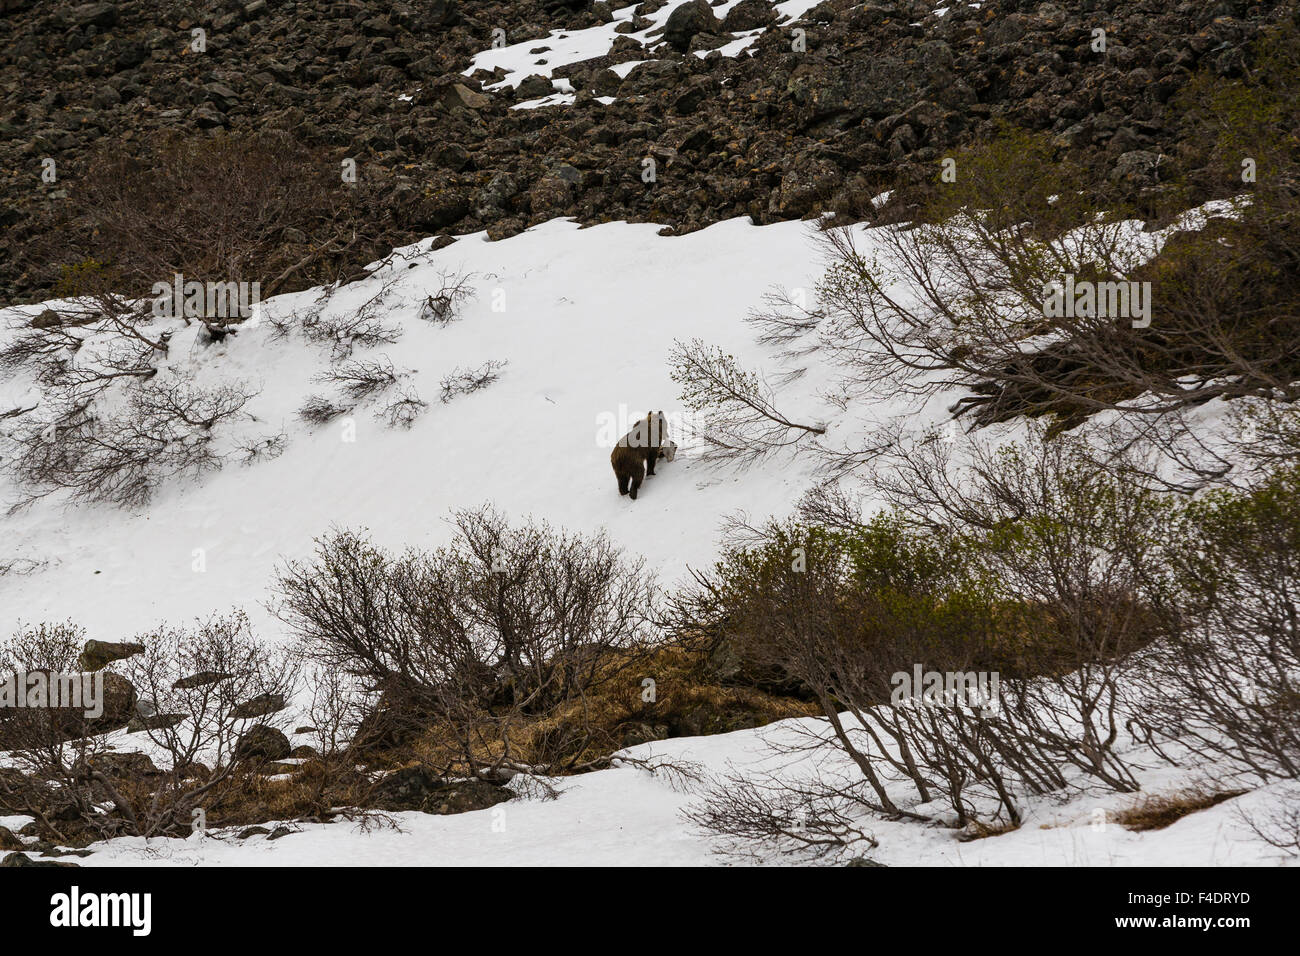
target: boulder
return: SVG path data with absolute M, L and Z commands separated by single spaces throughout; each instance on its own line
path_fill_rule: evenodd
M 699 33 L 713 33 L 722 27 L 707 0 L 691 0 L 675 8 L 664 25 L 662 36 L 669 45 L 678 51 L 684 53 L 689 49 L 693 38 Z
M 473 195 L 467 187 L 434 188 L 425 195 L 420 197 L 402 212 L 407 223 L 410 227 L 429 232 L 435 232 L 454 224 L 470 212 L 472 204 Z
M 204 686 L 228 679 L 234 675 L 228 673 L 209 671 L 203 671 L 178 680 L 172 685 L 174 689 L 191 689 Z
M 818 204 L 828 201 L 842 181 L 842 173 L 834 163 L 806 151 L 795 156 L 783 176 L 779 188 L 772 198 L 772 210 L 786 217 L 803 216 L 814 210 Z
M 213 129 L 227 125 L 227 117 L 209 104 L 204 104 L 192 111 L 191 118 L 200 129 Z
M 1156 184 L 1159 177 L 1159 168 L 1165 157 L 1155 152 L 1144 150 L 1132 150 L 1119 156 L 1111 173 L 1112 180 L 1132 185 L 1144 186 Z
M 138 698 L 136 689 L 129 680 L 115 673 L 107 672 L 103 674 L 103 715 L 92 722 L 98 733 L 123 727 L 135 716 Z
M 557 176 L 545 176 L 538 180 L 529 191 L 532 212 L 536 215 L 554 214 L 567 208 L 572 201 L 572 186 L 568 181 Z
M 64 707 L 35 707 L 5 708 L 0 714 L 0 750 L 39 748 L 70 740 L 107 733 L 125 727 L 134 715 L 137 696 L 134 686 L 125 677 L 105 671 L 100 678 L 93 678 L 90 674 L 72 675 L 81 681 L 82 706 Z M 93 699 L 95 680 L 102 681 L 99 702 Z M 87 716 L 87 710 L 101 710 L 99 716 Z
M 743 0 L 728 11 L 723 21 L 723 28 L 728 32 L 740 32 L 764 28 L 776 22 L 777 14 L 768 0 Z
M 147 754 L 136 752 L 112 752 L 88 756 L 83 763 L 92 770 L 111 777 L 124 777 L 135 778 L 156 775 L 161 773 Z
M 653 724 L 638 722 L 626 726 L 623 730 L 621 743 L 624 748 L 668 738 L 670 734 L 670 728 L 663 724 Z
M 462 83 L 451 83 L 443 86 L 438 90 L 432 101 L 437 105 L 448 110 L 480 110 L 490 106 L 492 101 L 489 95 L 474 90 Z
M 460 780 L 446 780 L 421 767 L 408 767 L 388 775 L 377 784 L 372 794 L 372 805 L 379 809 L 393 811 L 414 810 L 443 815 L 484 809 L 513 798 L 513 792 L 502 786 L 480 779 Z
M 267 692 L 256 696 L 236 706 L 231 712 L 232 719 L 248 719 L 260 717 L 283 710 L 286 705 L 284 697 L 280 694 Z
M 291 747 L 287 737 L 279 730 L 266 725 L 256 725 L 239 737 L 234 752 L 235 759 L 246 760 L 262 759 L 275 761 L 290 756 Z
M 156 714 L 144 715 L 138 714 L 129 721 L 126 728 L 128 733 L 136 733 L 154 730 L 163 730 L 177 725 L 187 718 L 184 714 L 173 713 L 171 714 Z
M 589 81 L 590 88 L 599 96 L 616 96 L 624 80 L 613 69 L 605 68 L 596 72 Z
M 75 26 L 82 28 L 93 26 L 102 31 L 116 25 L 118 13 L 115 4 L 106 2 L 84 4 L 74 7 L 70 12 L 70 19 Z
M 142 653 L 146 650 L 143 644 L 126 642 L 104 642 L 90 639 L 84 646 L 79 659 L 79 667 L 85 671 L 98 671 L 112 662 Z
M 78 864 L 55 860 L 33 860 L 22 852 L 10 852 L 0 862 L 0 867 L 71 867 L 76 868 Z
M 461 19 L 458 0 L 430 0 L 419 5 L 423 16 L 425 27 L 448 27 L 456 25 Z
M 539 74 L 533 74 L 521 81 L 515 91 L 518 99 L 523 100 L 528 100 L 545 97 L 555 92 L 554 86 L 550 78 Z

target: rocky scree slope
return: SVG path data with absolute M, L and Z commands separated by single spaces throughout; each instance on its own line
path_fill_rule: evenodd
M 481 230 L 498 239 L 555 216 L 657 222 L 679 234 L 739 215 L 763 224 L 833 210 L 857 218 L 877 191 L 930 178 L 944 152 L 1005 122 L 1051 133 L 1061 149 L 1079 151 L 1134 190 L 1159 188 L 1161 157 L 1195 134 L 1170 107 L 1170 101 L 1199 67 L 1229 78 L 1248 68 L 1246 48 L 1266 24 L 1298 16 L 1294 1 L 1079 0 L 1065 4 L 1002 0 L 938 5 L 917 0 L 825 0 L 794 21 L 766 0 L 645 0 L 634 7 L 582 0 L 379 2 L 375 0 L 232 0 L 228 2 L 0 0 L 0 304 L 40 301 L 55 288 L 61 266 L 79 261 L 93 244 L 77 216 L 77 179 L 95 149 L 137 154 L 161 132 L 207 135 L 276 128 L 330 161 L 352 156 L 371 192 L 363 214 L 389 247 L 432 234 Z M 503 84 L 504 69 L 465 74 L 500 28 L 509 44 L 528 43 L 538 74 Z M 612 24 L 615 38 L 606 53 L 579 62 L 549 64 L 547 37 Z M 511 108 L 551 91 L 559 80 L 574 92 L 571 103 L 531 109 Z M 368 262 L 374 248 L 338 251 L 340 270 Z M 287 224 L 280 242 L 310 250 L 311 238 Z M 40 178 L 46 157 L 59 164 L 57 182 Z M 1104 55 L 1091 49 L 1095 28 L 1108 32 Z M 792 50 L 793 26 L 806 30 L 806 51 Z M 206 52 L 189 49 L 195 28 L 206 31 Z M 646 157 L 656 160 L 656 182 L 641 180 Z M 739 37 L 752 37 L 743 52 L 722 54 Z

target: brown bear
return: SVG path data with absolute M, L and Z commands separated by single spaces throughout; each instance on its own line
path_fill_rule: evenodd
M 619 440 L 611 454 L 611 464 L 617 478 L 620 495 L 628 495 L 635 501 L 644 477 L 654 476 L 656 460 L 664 456 L 664 447 L 671 444 L 668 439 L 667 421 L 663 411 L 648 413 L 645 419 L 639 420 L 629 433 Z

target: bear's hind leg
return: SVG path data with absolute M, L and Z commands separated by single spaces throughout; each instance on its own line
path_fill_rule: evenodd
M 638 492 L 643 480 L 642 476 L 639 474 L 634 474 L 631 479 L 630 496 L 632 500 L 636 500 Z
M 618 474 L 617 478 L 620 495 L 627 495 L 629 492 L 629 476 L 625 474 Z

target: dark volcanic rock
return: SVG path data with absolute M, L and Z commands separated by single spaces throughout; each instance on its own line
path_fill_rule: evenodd
M 76 867 L 79 865 L 69 862 L 54 860 L 33 860 L 22 852 L 10 852 L 0 862 L 0 867 Z
M 699 33 L 716 31 L 720 25 L 707 0 L 688 0 L 690 1 L 677 7 L 669 16 L 663 28 L 663 39 L 671 46 L 680 52 L 688 51 L 692 39 Z
M 88 640 L 84 646 L 79 662 L 82 669 L 86 671 L 97 671 L 115 661 L 142 653 L 146 650 L 142 644 L 125 642 L 116 643 Z
M 283 695 L 268 692 L 261 694 L 241 703 L 231 710 L 231 718 L 240 719 L 254 718 L 267 715 L 284 709 L 286 705 Z
M 551 31 L 570 33 L 612 21 L 612 3 L 571 0 L 393 3 L 376 0 L 253 0 L 205 6 L 174 0 L 0 2 L 0 167 L 16 174 L 0 178 L 0 305 L 49 299 L 65 265 L 93 258 L 77 206 L 77 173 L 98 148 L 132 155 L 170 133 L 201 138 L 279 128 L 331 165 L 352 157 L 374 195 L 365 208 L 368 223 L 390 248 L 431 234 L 482 231 L 497 239 L 556 215 L 598 221 L 657 221 L 678 234 L 742 214 L 764 222 L 840 209 L 867 183 L 877 189 L 920 181 L 944 153 L 1005 123 L 1047 134 L 1057 146 L 1094 159 L 1099 175 L 1135 192 L 1161 185 L 1167 162 L 1198 136 L 1197 123 L 1170 105 L 1198 68 L 1231 78 L 1249 71 L 1251 43 L 1268 23 L 1294 13 L 1290 2 L 1150 0 L 1139 7 L 1103 0 L 1079 4 L 989 0 L 978 8 L 954 3 L 941 18 L 917 0 L 825 0 L 796 21 L 780 23 L 769 0 L 741 0 L 720 20 L 709 0 L 693 0 L 674 9 L 659 33 L 640 40 L 663 0 L 644 0 L 608 50 L 580 63 L 540 63 L 518 88 L 491 89 L 505 71 L 465 73 L 499 27 L 537 61 L 555 57 Z M 573 83 L 575 104 L 528 110 L 509 108 L 553 89 L 543 70 Z M 751 29 L 760 32 L 738 58 L 708 51 Z M 371 249 L 331 252 L 343 274 L 372 260 Z M 44 157 L 58 162 L 59 181 L 43 184 L 37 175 Z M 1091 50 L 1091 30 L 1107 29 L 1106 55 Z M 287 248 L 310 227 L 294 221 L 283 232 Z M 645 158 L 657 162 L 656 182 L 640 181 Z M 206 30 L 206 50 L 190 47 L 193 28 Z M 806 31 L 806 51 L 791 48 L 795 26 Z M 646 60 L 623 78 L 610 67 Z M 575 180 L 558 172 L 563 165 L 581 172 Z
M 373 806 L 389 811 L 416 810 L 436 814 L 452 814 L 487 808 L 510 799 L 515 795 L 505 787 L 482 780 L 445 780 L 420 767 L 411 767 L 391 773 L 377 784 L 372 796 Z
M 724 18 L 723 27 L 727 32 L 740 32 L 763 28 L 776 22 L 777 16 L 771 4 L 764 0 L 740 0 L 742 1 L 730 9 Z
M 256 759 L 279 760 L 289 756 L 291 749 L 290 744 L 285 734 L 274 728 L 264 725 L 256 725 L 241 736 L 236 745 L 234 754 L 237 759 Z

